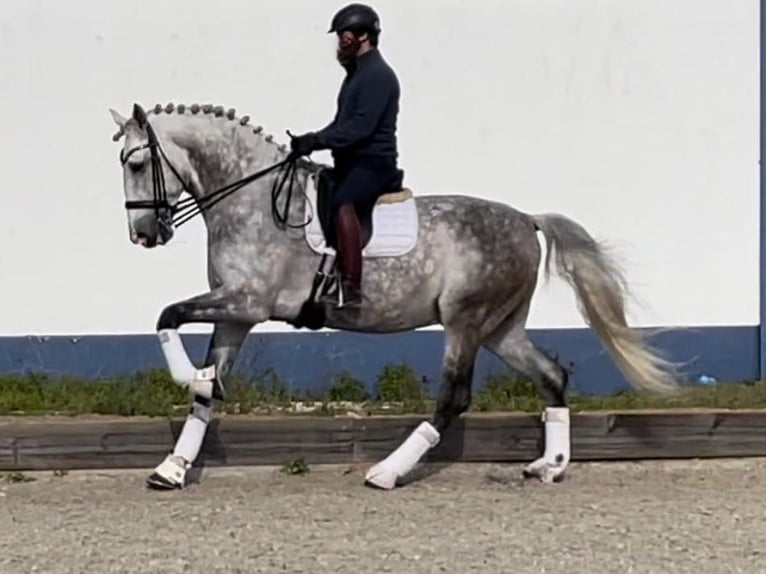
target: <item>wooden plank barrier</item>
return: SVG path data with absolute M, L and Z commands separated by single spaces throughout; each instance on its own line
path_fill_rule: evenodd
M 280 465 L 300 457 L 310 464 L 372 462 L 382 459 L 398 446 L 424 417 L 376 417 L 364 418 L 288 416 L 274 417 L 224 416 L 211 422 L 198 462 L 207 466 L 236 465 Z M 571 427 L 573 461 L 638 460 L 642 459 L 766 456 L 766 411 L 638 411 L 572 414 Z M 99 468 L 150 468 L 159 463 L 177 440 L 183 420 L 104 417 L 70 418 L 6 418 L 0 419 L 0 471 Z M 544 427 L 539 416 L 527 414 L 472 414 L 461 419 L 442 439 L 441 443 L 426 457 L 425 461 L 492 462 L 528 462 L 539 456 L 543 449 Z

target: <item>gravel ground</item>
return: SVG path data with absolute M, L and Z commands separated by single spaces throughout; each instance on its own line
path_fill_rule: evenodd
M 31 573 L 253 573 L 257 572 L 354 573 L 471 573 L 693 573 L 766 572 L 766 481 L 766 460 L 748 460 L 572 465 L 567 481 L 553 486 L 519 480 L 520 465 L 458 465 L 424 470 L 418 480 L 389 493 L 361 486 L 364 467 L 315 467 L 305 476 L 286 476 L 274 468 L 208 469 L 198 483 L 181 492 L 160 493 L 144 490 L 145 471 L 73 472 L 61 478 L 49 473 L 29 473 L 36 481 L 0 485 L 0 573 Z

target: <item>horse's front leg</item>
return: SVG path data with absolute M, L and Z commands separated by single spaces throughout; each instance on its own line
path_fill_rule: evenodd
M 192 394 L 209 399 L 225 400 L 225 391 L 215 363 L 208 358 L 203 368 L 198 368 L 192 363 L 184 346 L 178 330 L 183 324 L 194 323 L 205 323 L 226 324 L 228 329 L 240 330 L 245 329 L 245 334 L 256 324 L 268 319 L 268 311 L 261 297 L 256 293 L 240 289 L 220 288 L 213 291 L 168 306 L 161 313 L 156 327 L 162 350 L 173 380 Z
M 173 452 L 157 467 L 147 481 L 149 487 L 165 489 L 182 488 L 185 483 L 186 473 L 199 454 L 213 410 L 212 399 L 217 398 L 223 400 L 225 396 L 225 381 L 252 326 L 264 319 L 260 314 L 247 306 L 250 301 L 257 300 L 250 294 L 231 291 L 223 295 L 218 291 L 167 307 L 158 321 L 158 331 L 165 355 L 176 383 L 194 392 L 193 403 Z M 216 322 L 203 369 L 197 369 L 191 362 L 178 336 L 177 329 L 183 323 L 204 321 L 205 319 Z M 194 389 L 201 389 L 200 382 L 209 382 L 210 388 L 203 394 L 195 393 Z

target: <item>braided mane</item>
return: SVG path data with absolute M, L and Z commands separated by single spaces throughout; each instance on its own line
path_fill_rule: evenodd
M 164 106 L 158 103 L 152 108 L 147 110 L 147 115 L 154 114 L 154 115 L 167 114 L 190 115 L 205 114 L 227 119 L 232 122 L 236 122 L 241 128 L 250 130 L 253 133 L 263 138 L 266 142 L 274 145 L 278 148 L 280 152 L 287 152 L 288 148 L 286 144 L 276 142 L 273 135 L 264 133 L 264 128 L 260 124 L 253 127 L 247 126 L 251 118 L 246 115 L 241 117 L 237 117 L 235 108 L 224 109 L 224 106 L 208 104 L 201 105 L 196 103 L 189 105 L 181 103 L 176 105 L 171 102 Z M 118 141 L 124 134 L 124 130 L 118 130 L 112 137 L 113 141 Z

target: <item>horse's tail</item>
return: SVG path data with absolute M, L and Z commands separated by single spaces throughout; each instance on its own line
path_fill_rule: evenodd
M 532 218 L 545 237 L 547 245 L 545 268 L 546 278 L 550 276 L 551 256 L 555 257 L 557 271 L 572 287 L 576 294 L 580 311 L 587 324 L 595 331 L 626 378 L 636 388 L 648 391 L 667 393 L 677 390 L 679 385 L 674 376 L 674 364 L 662 358 L 648 345 L 645 334 L 628 326 L 625 315 L 625 299 L 630 293 L 622 271 L 603 245 L 598 242 L 579 224 L 563 216 L 555 214 L 541 214 Z

